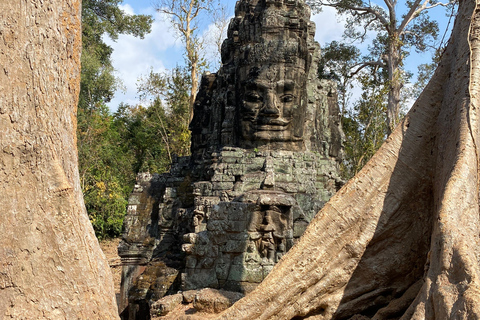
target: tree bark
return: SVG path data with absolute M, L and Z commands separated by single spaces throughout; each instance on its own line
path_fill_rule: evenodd
M 86 213 L 80 188 L 76 142 L 76 108 L 78 101 L 80 76 L 81 28 L 81 2 L 77 0 L 50 0 L 42 1 L 20 0 L 0 1 L 0 204 L 1 212 L 0 235 L 0 318 L 27 319 L 118 319 L 111 274 L 105 258 L 101 251 Z
M 333 197 L 316 216 L 299 242 L 282 259 L 264 281 L 255 290 L 222 314 L 219 319 L 474 319 L 480 318 L 480 270 L 479 165 L 478 161 L 480 80 L 480 11 L 476 0 L 462 0 L 450 42 L 433 78 L 409 113 L 367 165 Z
M 401 52 L 400 44 L 400 40 L 395 33 L 390 35 L 390 39 L 388 45 L 388 64 L 387 62 L 388 70 L 388 83 L 389 89 L 388 93 L 387 116 L 387 136 L 390 135 L 397 125 L 398 124 L 400 107 L 400 95 L 403 83 L 400 79 L 400 75 L 401 71 L 399 67 L 400 61 L 400 50 Z

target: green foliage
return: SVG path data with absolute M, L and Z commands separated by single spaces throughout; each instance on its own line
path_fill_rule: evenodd
M 105 44 L 102 38 L 107 33 L 113 40 L 117 39 L 119 34 L 131 34 L 135 36 L 142 37 L 150 31 L 152 20 L 151 16 L 139 15 L 127 15 L 118 7 L 122 0 L 84 0 L 82 4 L 82 57 L 81 86 L 78 109 L 78 123 L 77 130 L 80 176 L 87 211 L 96 233 L 99 238 L 114 237 L 120 234 L 128 196 L 133 185 L 135 174 L 131 165 L 135 160 L 134 155 L 126 148 L 118 129 L 119 123 L 110 113 L 105 103 L 110 101 L 120 85 L 119 81 L 115 78 L 111 60 L 112 48 Z
M 151 72 L 145 79 L 140 79 L 140 83 L 138 87 L 140 98 L 144 101 L 148 101 L 147 115 L 149 120 L 144 124 L 159 136 L 166 150 L 170 163 L 173 155 L 184 156 L 189 154 L 190 150 L 190 132 L 188 129 L 190 118 L 190 99 L 191 79 L 187 68 L 176 67 L 176 68 L 165 74 Z
M 130 34 L 143 38 L 145 34 L 150 32 L 151 24 L 153 20 L 150 16 L 142 15 L 126 15 L 118 6 L 123 0 L 84 0 L 82 3 L 82 55 L 81 62 L 82 66 L 81 77 L 81 90 L 80 95 L 79 108 L 87 109 L 93 107 L 99 102 L 108 102 L 112 99 L 113 95 L 119 84 L 114 76 L 111 61 L 112 48 L 105 44 L 102 38 L 107 33 L 113 40 L 117 39 L 119 34 Z
M 373 80 L 368 74 L 359 80 L 362 85 L 363 92 L 361 98 L 357 101 L 352 109 L 347 110 L 342 119 L 342 124 L 346 139 L 344 143 L 344 160 L 341 165 L 341 171 L 342 177 L 348 180 L 352 177 L 363 167 L 379 148 L 387 136 L 386 108 L 387 104 L 385 97 L 385 91 L 388 90 L 386 84 L 379 81 Z
M 400 115 L 402 96 L 407 93 L 405 85 L 411 75 L 404 70 L 403 61 L 410 51 L 424 52 L 429 49 L 433 49 L 439 45 L 435 43 L 439 30 L 437 21 L 431 20 L 428 14 L 428 10 L 439 5 L 452 8 L 455 6 L 455 0 L 451 0 L 447 3 L 414 1 L 409 0 L 404 3 L 390 0 L 377 1 L 355 0 L 306 0 L 315 9 L 320 10 L 325 6 L 335 8 L 338 14 L 343 15 L 346 19 L 344 37 L 347 41 L 358 42 L 363 42 L 375 34 L 371 43 L 368 48 L 368 53 L 359 59 L 359 63 L 354 65 L 350 72 L 352 78 L 365 68 L 373 69 L 371 74 L 375 75 L 378 69 L 383 69 L 388 79 L 388 89 L 384 94 L 388 96 L 387 113 L 388 133 L 390 134 L 398 122 Z M 406 14 L 399 14 L 403 8 Z
M 354 78 L 351 70 L 360 62 L 360 53 L 359 49 L 352 45 L 347 45 L 333 40 L 331 43 L 327 44 L 322 48 L 319 66 L 318 75 L 320 79 L 329 79 L 337 81 L 337 87 L 339 95 L 339 102 L 341 109 L 341 113 L 344 114 L 348 104 L 351 93 L 348 91 L 353 88 L 352 82 Z
M 96 107 L 89 110 L 79 109 L 78 116 L 78 144 L 80 177 L 86 206 L 90 219 L 99 238 L 114 237 L 120 235 L 123 218 L 126 209 L 126 200 L 133 186 L 135 175 L 130 165 L 134 160 L 133 155 L 125 148 L 117 128 L 117 123 L 105 104 L 99 103 Z
M 175 155 L 184 156 L 189 154 L 190 140 L 190 133 L 188 129 L 189 119 L 189 101 L 190 79 L 187 69 L 178 67 L 166 74 L 150 72 L 147 77 L 140 79 L 138 88 L 140 97 L 145 105 L 132 105 L 122 104 L 114 115 L 115 126 L 126 152 L 130 154 L 130 167 L 133 173 L 144 172 L 154 172 L 161 173 L 168 170 Z
M 167 171 L 171 162 L 165 147 L 161 142 L 161 138 L 158 134 L 158 126 L 153 115 L 151 110 L 140 105 L 136 106 L 131 106 L 123 103 L 115 114 L 116 120 L 118 124 L 118 130 L 122 138 L 123 143 L 127 146 L 133 157 L 131 164 L 131 170 L 136 173 L 141 172 L 157 172 L 161 173 Z

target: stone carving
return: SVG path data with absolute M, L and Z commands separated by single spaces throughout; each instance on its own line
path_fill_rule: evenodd
M 341 153 L 342 133 L 334 83 L 317 79 L 317 66 L 319 58 L 319 46 L 314 41 L 314 25 L 309 19 L 309 9 L 302 0 L 283 0 L 271 1 L 243 0 L 238 2 L 222 50 L 222 66 L 216 74 L 208 73 L 203 76 L 194 109 L 194 115 L 190 127 L 192 134 L 191 157 L 178 158 L 173 163 L 170 172 L 160 175 L 141 175 L 129 202 L 129 210 L 125 221 L 123 241 L 118 249 L 124 265 L 121 308 L 128 319 L 136 319 L 141 310 L 152 303 L 152 295 L 158 298 L 159 286 L 170 285 L 169 292 L 210 287 L 246 293 L 255 288 L 299 238 L 312 218 L 342 183 L 337 174 Z M 162 261 L 166 268 L 177 268 L 179 275 L 176 281 L 169 279 L 160 285 L 145 286 L 145 280 L 137 281 L 142 275 L 165 274 L 152 269 L 161 265 L 155 261 Z M 142 290 L 136 287 L 142 282 Z

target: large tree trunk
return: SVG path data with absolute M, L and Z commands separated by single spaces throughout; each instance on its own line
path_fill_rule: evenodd
M 114 319 L 118 318 L 111 274 L 105 258 L 99 247 L 85 210 L 78 175 L 76 141 L 76 108 L 78 100 L 80 75 L 81 29 L 81 2 L 77 0 L 1 0 L 0 5 L 0 237 L 0 318 L 27 319 Z
M 298 244 L 292 248 L 257 289 L 222 314 L 220 319 L 350 319 L 480 319 L 480 244 L 478 143 L 480 143 L 478 110 L 480 97 L 480 13 L 474 0 L 462 0 L 450 43 L 432 80 L 405 119 L 361 172 L 345 185 L 316 216 Z

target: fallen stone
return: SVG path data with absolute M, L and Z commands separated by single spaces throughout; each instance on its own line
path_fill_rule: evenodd
M 166 296 L 161 299 L 157 301 L 152 305 L 150 310 L 151 314 L 152 317 L 157 316 L 164 316 L 175 309 L 178 305 L 182 303 L 184 299 L 183 294 L 180 293 L 178 294 Z
M 187 290 L 189 291 L 185 291 L 181 294 L 183 294 L 183 302 L 187 304 L 192 303 L 194 302 L 195 296 L 197 292 L 197 290 Z
M 194 307 L 197 311 L 201 312 L 212 313 L 219 313 L 225 310 L 231 306 L 237 301 L 244 297 L 242 293 L 206 288 L 198 291 L 195 297 L 194 303 Z

